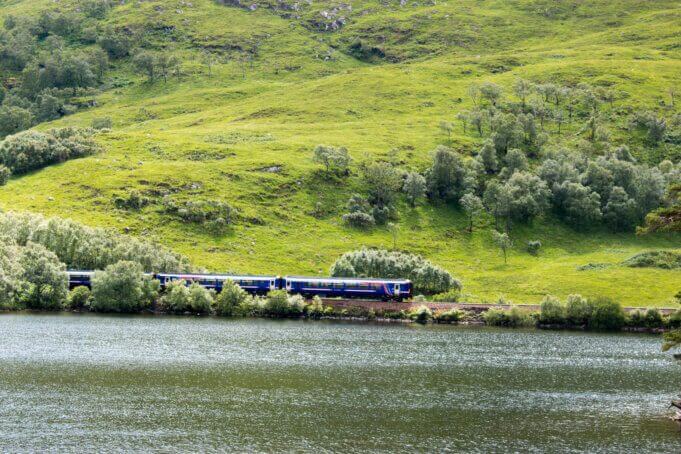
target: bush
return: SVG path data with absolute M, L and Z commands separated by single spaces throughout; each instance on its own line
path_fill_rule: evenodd
M 601 297 L 593 300 L 593 311 L 590 319 L 588 323 L 589 328 L 604 330 L 619 330 L 624 326 L 626 321 L 625 314 L 620 304 L 608 298 Z
M 69 294 L 67 302 L 68 308 L 72 310 L 82 310 L 88 308 L 90 303 L 91 297 L 91 292 L 89 288 L 84 286 L 78 286 L 73 289 Z
M 96 271 L 92 279 L 92 295 L 91 310 L 98 312 L 137 312 L 148 307 L 151 303 L 149 294 L 145 290 L 150 285 L 144 282 L 151 279 L 143 274 L 141 266 L 137 263 L 129 261 L 120 261 L 112 265 L 107 266 L 104 271 Z
M 664 325 L 663 319 L 661 314 L 658 309 L 653 308 L 649 308 L 646 312 L 644 318 L 644 326 L 648 328 L 662 328 Z
M 181 280 L 173 281 L 166 285 L 165 292 L 161 300 L 164 310 L 175 313 L 182 313 L 188 311 L 190 308 L 190 297 L 188 288 L 185 281 Z
M 535 325 L 535 320 L 530 312 L 514 307 L 509 310 L 499 309 L 490 309 L 483 313 L 482 317 L 486 324 L 490 326 L 511 327 L 527 327 Z
M 434 320 L 438 323 L 457 323 L 466 319 L 468 315 L 466 311 L 461 310 L 457 309 L 450 309 L 450 310 L 439 312 L 434 315 Z
M 677 328 L 681 327 L 681 309 L 676 311 L 669 315 L 669 317 L 667 321 L 667 325 L 671 328 Z
M 0 236 L 0 309 L 6 310 L 9 309 L 16 309 L 20 308 L 20 299 L 25 289 L 26 284 L 21 278 L 22 269 L 19 263 L 20 248 L 11 241 Z
M 542 247 L 542 243 L 538 240 L 533 240 L 535 241 L 529 241 L 527 244 L 527 251 L 532 255 L 538 255 L 539 251 Z
M 40 244 L 57 255 L 70 269 L 102 269 L 119 261 L 132 261 L 140 263 L 144 270 L 150 272 L 177 272 L 188 271 L 190 267 L 187 258 L 174 253 L 159 245 L 115 233 L 109 230 L 87 227 L 74 221 L 57 218 L 47 218 L 33 213 L 0 213 L 0 235 L 11 239 L 19 246 L 25 246 L 29 241 Z
M 433 264 L 429 261 L 417 255 L 393 251 L 364 249 L 346 253 L 337 260 L 331 268 L 330 272 L 332 276 L 337 277 L 398 278 L 411 279 L 415 292 L 429 294 L 446 292 L 452 289 L 461 289 L 461 283 L 445 270 Z
M 635 255 L 623 262 L 624 265 L 630 267 L 653 267 L 665 269 L 674 269 L 681 268 L 681 253 L 670 251 L 647 251 Z
M 65 128 L 61 129 L 54 129 L 47 132 L 27 131 L 6 137 L 0 144 L 0 163 L 8 168 L 15 174 L 26 172 L 71 159 L 91 155 L 98 151 L 98 146 L 91 138 L 91 134 L 86 131 L 73 128 Z
M 227 203 L 213 200 L 205 201 L 191 201 L 180 203 L 175 202 L 166 198 L 163 202 L 166 213 L 177 216 L 184 222 L 204 225 L 215 231 L 220 231 L 225 227 L 232 224 L 238 212 Z
M 319 296 L 315 296 L 310 304 L 306 305 L 304 311 L 307 316 L 311 318 L 317 318 L 321 317 L 325 315 L 329 315 L 333 313 L 333 307 L 331 306 L 324 307 L 321 299 Z M 375 313 L 374 316 L 375 319 Z
M 641 327 L 645 326 L 645 313 L 640 310 L 636 310 L 631 312 L 627 315 L 627 325 L 633 327 Z
M 241 305 L 245 303 L 249 296 L 247 292 L 243 290 L 240 286 L 231 281 L 228 281 L 223 284 L 222 291 L 217 296 L 215 300 L 215 314 L 221 316 L 230 316 L 235 315 Z
M 286 317 L 290 316 L 301 315 L 305 308 L 305 299 L 300 295 L 295 295 L 289 296 L 285 290 L 275 290 L 268 293 L 266 302 L 264 308 L 265 315 L 280 317 Z
M 569 295 L 566 304 L 566 319 L 569 324 L 575 326 L 582 326 L 587 325 L 591 317 L 593 310 L 592 305 L 584 298 L 579 295 Z
M 214 297 L 212 292 L 197 283 L 192 283 L 188 289 L 188 305 L 190 310 L 195 313 L 203 314 L 207 314 L 211 312 L 214 301 Z
M 109 117 L 99 117 L 101 118 L 96 118 L 92 120 L 91 126 L 92 128 L 97 130 L 112 129 L 113 125 L 112 119 Z
M 62 309 L 68 295 L 68 278 L 64 264 L 60 262 L 58 257 L 41 245 L 30 242 L 20 251 L 19 262 L 22 269 L 21 279 L 28 284 L 27 288 L 22 298 L 28 308 L 44 310 L 57 310 Z
M 557 298 L 548 295 L 542 300 L 541 305 L 539 319 L 539 323 L 548 325 L 555 324 L 563 325 L 566 321 L 566 312 L 565 308 Z
M 11 170 L 7 167 L 3 165 L 0 165 L 0 186 L 3 186 L 7 184 L 11 176 Z
M 374 217 L 370 214 L 358 211 L 358 212 L 347 213 L 342 216 L 342 221 L 346 224 L 352 227 L 357 228 L 364 229 L 368 229 L 374 226 L 375 222 Z
M 436 294 L 431 297 L 432 301 L 437 302 L 458 302 L 461 296 L 460 290 L 454 289 L 455 290 L 450 290 L 446 292 Z
M 414 321 L 418 323 L 426 323 L 433 319 L 433 314 L 431 310 L 426 306 L 422 305 L 409 311 L 409 318 Z

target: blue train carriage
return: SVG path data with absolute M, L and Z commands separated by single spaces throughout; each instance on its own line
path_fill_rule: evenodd
M 95 271 L 67 270 L 67 273 L 69 281 L 69 288 L 72 289 L 79 286 L 85 286 L 91 289 L 91 281 Z
M 233 275 L 201 274 L 182 274 L 160 273 L 155 275 L 155 278 L 159 280 L 163 288 L 172 281 L 184 280 L 189 285 L 192 283 L 197 283 L 207 289 L 213 289 L 220 293 L 225 282 L 230 280 L 238 285 L 244 290 L 252 294 L 264 295 L 273 290 L 281 289 L 283 286 L 283 280 L 278 276 Z
M 326 297 L 361 298 L 401 301 L 412 297 L 412 284 L 409 280 L 397 279 L 342 278 L 323 278 L 288 276 L 283 279 L 288 293 L 298 293 L 307 297 L 317 296 Z

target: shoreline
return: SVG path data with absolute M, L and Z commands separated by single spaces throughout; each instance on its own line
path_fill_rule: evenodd
M 155 316 L 193 317 L 220 319 L 262 319 L 281 320 L 340 321 L 373 324 L 436 325 L 489 327 L 509 329 L 527 329 L 555 331 L 608 332 L 616 332 L 659 335 L 672 329 L 667 327 L 625 326 L 620 329 L 610 330 L 600 329 L 591 329 L 585 325 L 579 326 L 560 324 L 537 324 L 533 326 L 514 326 L 492 325 L 485 322 L 481 315 L 485 311 L 477 312 L 471 312 L 472 317 L 462 320 L 448 322 L 431 319 L 427 320 L 417 320 L 407 317 L 402 318 L 340 314 L 336 315 L 309 316 L 305 315 L 293 316 L 276 316 L 272 315 L 250 316 L 233 316 L 229 317 L 212 314 L 204 314 L 188 312 L 178 313 L 159 310 L 146 310 L 138 312 L 98 312 L 86 310 L 70 310 L 52 311 L 25 309 L 16 310 L 1 309 L 0 315 L 19 314 L 32 315 L 86 314 L 102 316 Z M 497 309 L 500 305 L 491 305 L 490 309 Z

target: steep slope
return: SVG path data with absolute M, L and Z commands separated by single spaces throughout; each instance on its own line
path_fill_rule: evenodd
M 344 4 L 324 1 L 297 8 L 282 2 L 256 3 L 257 8 L 202 0 L 129 2 L 112 10 L 103 22 L 142 32 L 145 47 L 166 49 L 183 59 L 183 77 L 149 85 L 127 60 L 115 61 L 106 87 L 94 97 L 98 106 L 38 127 L 89 126 L 94 118 L 111 117 L 114 129 L 99 138 L 106 151 L 96 156 L 65 163 L 14 179 L 0 190 L 0 206 L 69 217 L 89 224 L 153 236 L 207 268 L 248 272 L 325 273 L 337 255 L 361 245 L 391 247 L 392 235 L 382 227 L 366 232 L 349 229 L 340 222 L 348 196 L 363 189 L 356 164 L 381 159 L 415 170 L 425 170 L 434 147 L 444 142 L 468 154 L 479 148 L 480 139 L 457 128 L 450 140 L 436 126 L 472 105 L 466 91 L 473 82 L 492 81 L 509 89 L 516 78 L 571 84 L 586 82 L 626 92 L 628 97 L 615 101 L 613 109 L 655 109 L 668 98 L 668 88 L 681 86 L 679 37 L 681 13 L 677 2 L 602 1 L 574 2 L 524 1 L 466 1 L 421 5 L 361 1 Z M 679 237 L 638 237 L 601 231 L 578 233 L 549 216 L 511 232 L 516 246 L 506 266 L 490 237 L 488 218 L 471 235 L 465 231 L 466 219 L 457 208 L 428 204 L 413 209 L 400 201 L 398 248 L 423 254 L 461 278 L 473 298 L 492 300 L 502 296 L 518 302 L 537 302 L 545 293 L 609 295 L 627 304 L 666 304 L 677 289 L 681 271 L 625 268 L 619 263 L 642 249 L 680 248 Z M 240 212 L 240 221 L 226 233 L 214 234 L 199 226 L 183 223 L 165 212 L 161 201 L 165 193 L 177 200 L 226 201 Z M 327 178 L 311 160 L 313 146 L 321 143 L 347 147 L 356 162 L 348 181 Z M 54 4 L 47 1 L 0 2 L 0 15 L 36 14 Z M 149 196 L 152 203 L 139 211 L 117 209 L 113 200 L 136 189 Z M 678 159 L 676 149 L 646 147 L 639 142 L 631 148 L 640 159 L 656 163 L 666 156 Z M 539 257 L 528 256 L 523 247 L 529 239 L 540 239 L 545 246 Z M 209 76 L 200 54 L 208 48 L 219 60 Z M 620 128 L 613 130 L 614 144 L 632 139 Z M 559 140 L 566 145 L 578 140 L 574 131 Z M 340 16 L 345 22 L 337 31 L 326 30 Z M 62 2 L 61 8 L 75 7 L 79 2 Z

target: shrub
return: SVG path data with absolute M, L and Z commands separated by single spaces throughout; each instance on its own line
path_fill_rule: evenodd
M 439 313 L 434 314 L 434 320 L 439 323 L 457 323 L 461 321 L 466 319 L 468 315 L 466 311 L 461 310 L 457 309 L 450 309 L 450 310 L 438 312 Z
M 626 319 L 625 314 L 620 304 L 608 298 L 602 297 L 593 300 L 593 310 L 588 323 L 589 328 L 604 330 L 617 330 L 622 328 L 625 324 Z
M 433 264 L 429 261 L 417 255 L 393 251 L 365 249 L 344 253 L 334 264 L 330 271 L 332 276 L 339 277 L 350 277 L 403 278 L 412 280 L 414 291 L 429 294 L 446 292 L 452 289 L 461 289 L 461 283 L 445 270 Z
M 566 318 L 568 323 L 574 326 L 580 326 L 587 325 L 591 317 L 593 310 L 592 306 L 587 299 L 575 294 L 576 295 L 569 295 L 566 304 Z
M 423 305 L 409 311 L 409 318 L 414 321 L 418 323 L 426 323 L 433 319 L 433 313 L 427 306 Z
M 120 209 L 139 210 L 150 203 L 149 198 L 143 196 L 137 191 L 132 191 L 126 196 L 116 196 L 113 201 L 115 206 Z
M 513 327 L 527 327 L 535 325 L 535 321 L 531 313 L 516 307 L 514 307 L 509 310 L 499 309 L 490 309 L 483 313 L 482 317 L 486 324 L 490 326 Z
M 96 118 L 92 120 L 91 126 L 92 128 L 97 130 L 112 129 L 113 125 L 112 119 L 109 117 L 99 117 L 101 118 Z
M 190 201 L 179 203 L 166 198 L 163 202 L 166 213 L 174 215 L 178 217 L 185 222 L 205 225 L 213 230 L 220 231 L 225 227 L 233 223 L 237 213 L 235 209 L 225 202 L 211 200 L 207 201 Z
M 129 261 L 120 261 L 112 265 L 107 266 L 104 271 L 96 271 L 92 279 L 92 295 L 91 310 L 99 312 L 137 312 L 149 306 L 149 295 L 144 295 L 145 280 L 152 280 L 143 275 L 141 266 L 137 263 Z
M 25 172 L 68 160 L 93 154 L 98 151 L 98 147 L 87 131 L 71 128 L 54 129 L 47 132 L 27 131 L 6 137 L 0 144 L 0 163 L 8 168 L 15 174 Z
M 11 170 L 7 167 L 3 165 L 0 165 L 0 186 L 3 186 L 7 184 L 11 176 Z
M 458 302 L 460 297 L 461 297 L 461 293 L 459 289 L 455 289 L 445 292 L 436 294 L 431 297 L 432 301 L 437 302 Z
M 91 292 L 89 288 L 84 286 L 78 286 L 73 289 L 69 294 L 67 302 L 68 308 L 72 310 L 82 310 L 88 308 L 90 303 L 91 297 Z
M 368 229 L 374 226 L 375 222 L 374 217 L 370 214 L 358 211 L 358 212 L 347 213 L 342 216 L 342 221 L 346 224 L 352 227 L 363 229 Z
M 664 324 L 663 319 L 661 314 L 658 309 L 653 308 L 649 308 L 646 312 L 644 318 L 644 325 L 648 328 L 661 328 Z
M 295 295 L 289 296 L 285 290 L 275 290 L 268 293 L 266 302 L 264 308 L 265 315 L 281 317 L 285 317 L 302 314 L 305 308 L 305 299 L 300 295 Z
M 331 314 L 333 311 L 333 307 L 331 306 L 324 307 L 321 299 L 319 296 L 315 296 L 310 304 L 306 305 L 304 311 L 307 316 L 311 318 L 318 318 L 322 316 Z
M 143 241 L 99 228 L 91 228 L 75 222 L 58 218 L 47 218 L 34 213 L 0 213 L 0 235 L 10 238 L 19 246 L 26 245 L 29 241 L 40 244 L 57 255 L 68 267 L 75 269 L 102 269 L 119 261 L 132 261 L 140 263 L 144 270 L 150 272 L 188 271 L 190 267 L 186 258 L 154 243 Z
M 20 298 L 24 291 L 26 283 L 21 278 L 22 269 L 19 263 L 19 248 L 11 241 L 0 236 L 0 309 L 18 309 L 20 306 Z
M 244 303 L 245 303 L 249 296 L 247 292 L 243 290 L 240 286 L 231 281 L 227 281 L 223 285 L 221 292 L 217 296 L 215 300 L 215 311 L 217 315 L 224 316 L 231 316 L 238 312 L 238 308 Z
M 22 269 L 21 279 L 26 282 L 28 286 L 22 298 L 28 308 L 46 310 L 58 310 L 62 308 L 68 296 L 68 278 L 64 264 L 60 262 L 56 255 L 39 244 L 29 242 L 21 251 L 19 258 L 19 263 Z
M 681 268 L 681 253 L 670 251 L 648 251 L 646 252 L 639 253 L 622 262 L 624 265 L 630 267 L 653 267 L 665 269 L 674 269 Z
M 186 284 L 186 281 L 181 280 L 171 282 L 166 286 L 162 301 L 163 307 L 167 312 L 182 313 L 188 311 L 190 308 L 190 300 L 189 289 Z
M 676 311 L 669 315 L 669 317 L 667 321 L 667 325 L 671 328 L 677 328 L 681 327 L 681 309 Z
M 527 251 L 532 255 L 538 255 L 539 251 L 542 247 L 542 243 L 538 240 L 532 240 L 534 241 L 529 241 L 527 244 Z
M 188 289 L 188 304 L 191 311 L 195 313 L 206 314 L 211 312 L 214 300 L 213 294 L 207 289 L 196 283 L 192 283 Z
M 627 325 L 633 327 L 641 327 L 645 326 L 645 313 L 640 310 L 636 310 L 627 314 Z
M 565 308 L 557 298 L 548 295 L 542 300 L 540 309 L 539 322 L 542 324 L 564 324 L 566 320 L 566 312 Z

